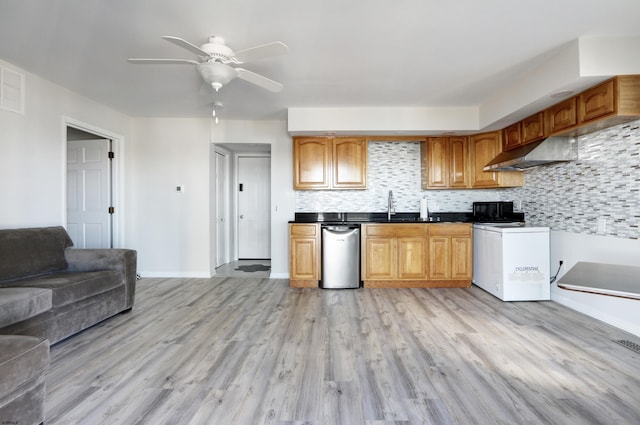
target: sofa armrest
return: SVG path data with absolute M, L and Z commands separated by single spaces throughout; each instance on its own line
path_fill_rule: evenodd
M 65 255 L 66 259 L 69 264 L 68 270 L 72 272 L 86 272 L 104 270 L 120 270 L 121 282 L 126 287 L 126 302 L 125 309 L 130 309 L 133 305 L 135 294 L 135 288 L 137 268 L 137 251 L 128 249 L 65 249 Z

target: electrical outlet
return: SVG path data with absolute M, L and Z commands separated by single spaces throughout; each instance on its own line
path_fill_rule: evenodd
M 599 217 L 597 220 L 597 229 L 598 233 L 606 233 L 607 229 L 607 221 L 606 217 Z

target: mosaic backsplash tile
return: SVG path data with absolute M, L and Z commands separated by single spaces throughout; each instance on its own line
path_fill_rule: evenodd
M 505 190 L 505 196 L 522 201 L 522 208 L 526 213 L 527 223 L 550 226 L 553 230 L 563 230 L 576 233 L 596 234 L 636 239 L 639 237 L 640 216 L 640 120 L 580 137 L 578 141 L 578 161 L 557 164 L 526 170 L 524 187 Z M 604 227 L 602 221 L 606 221 Z
M 549 226 L 553 229 L 637 239 L 639 235 L 640 217 L 640 120 L 580 137 L 578 141 L 578 161 L 542 166 L 525 171 L 525 184 L 522 188 L 470 190 L 422 190 L 420 186 L 420 142 L 369 142 L 368 189 L 351 191 L 296 191 L 296 212 L 326 212 L 333 211 L 378 212 L 386 211 L 388 191 L 393 190 L 396 212 L 418 212 L 421 198 L 427 195 L 431 211 L 471 211 L 473 201 L 515 201 L 517 208 L 521 202 L 528 224 Z M 602 218 L 607 222 L 603 229 Z

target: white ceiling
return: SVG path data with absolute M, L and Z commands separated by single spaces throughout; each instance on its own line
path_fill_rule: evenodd
M 213 100 L 223 101 L 223 119 L 285 119 L 288 107 L 460 107 L 481 105 L 502 85 L 514 83 L 550 52 L 580 37 L 640 36 L 640 0 L 395 0 L 219 0 L 215 1 L 177 0 L 0 0 L 0 58 L 131 116 L 140 117 L 209 117 Z M 164 35 L 178 36 L 200 46 L 211 35 L 223 36 L 235 51 L 277 40 L 289 45 L 289 55 L 242 65 L 284 84 L 284 91 L 275 94 L 237 79 L 216 94 L 202 83 L 194 67 L 187 65 L 136 65 L 126 62 L 129 57 L 176 58 L 197 59 L 188 52 L 160 38 Z

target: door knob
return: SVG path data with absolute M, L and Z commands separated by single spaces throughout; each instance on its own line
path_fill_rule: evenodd
M 244 219 L 244 215 L 241 214 L 240 217 L 240 219 Z

